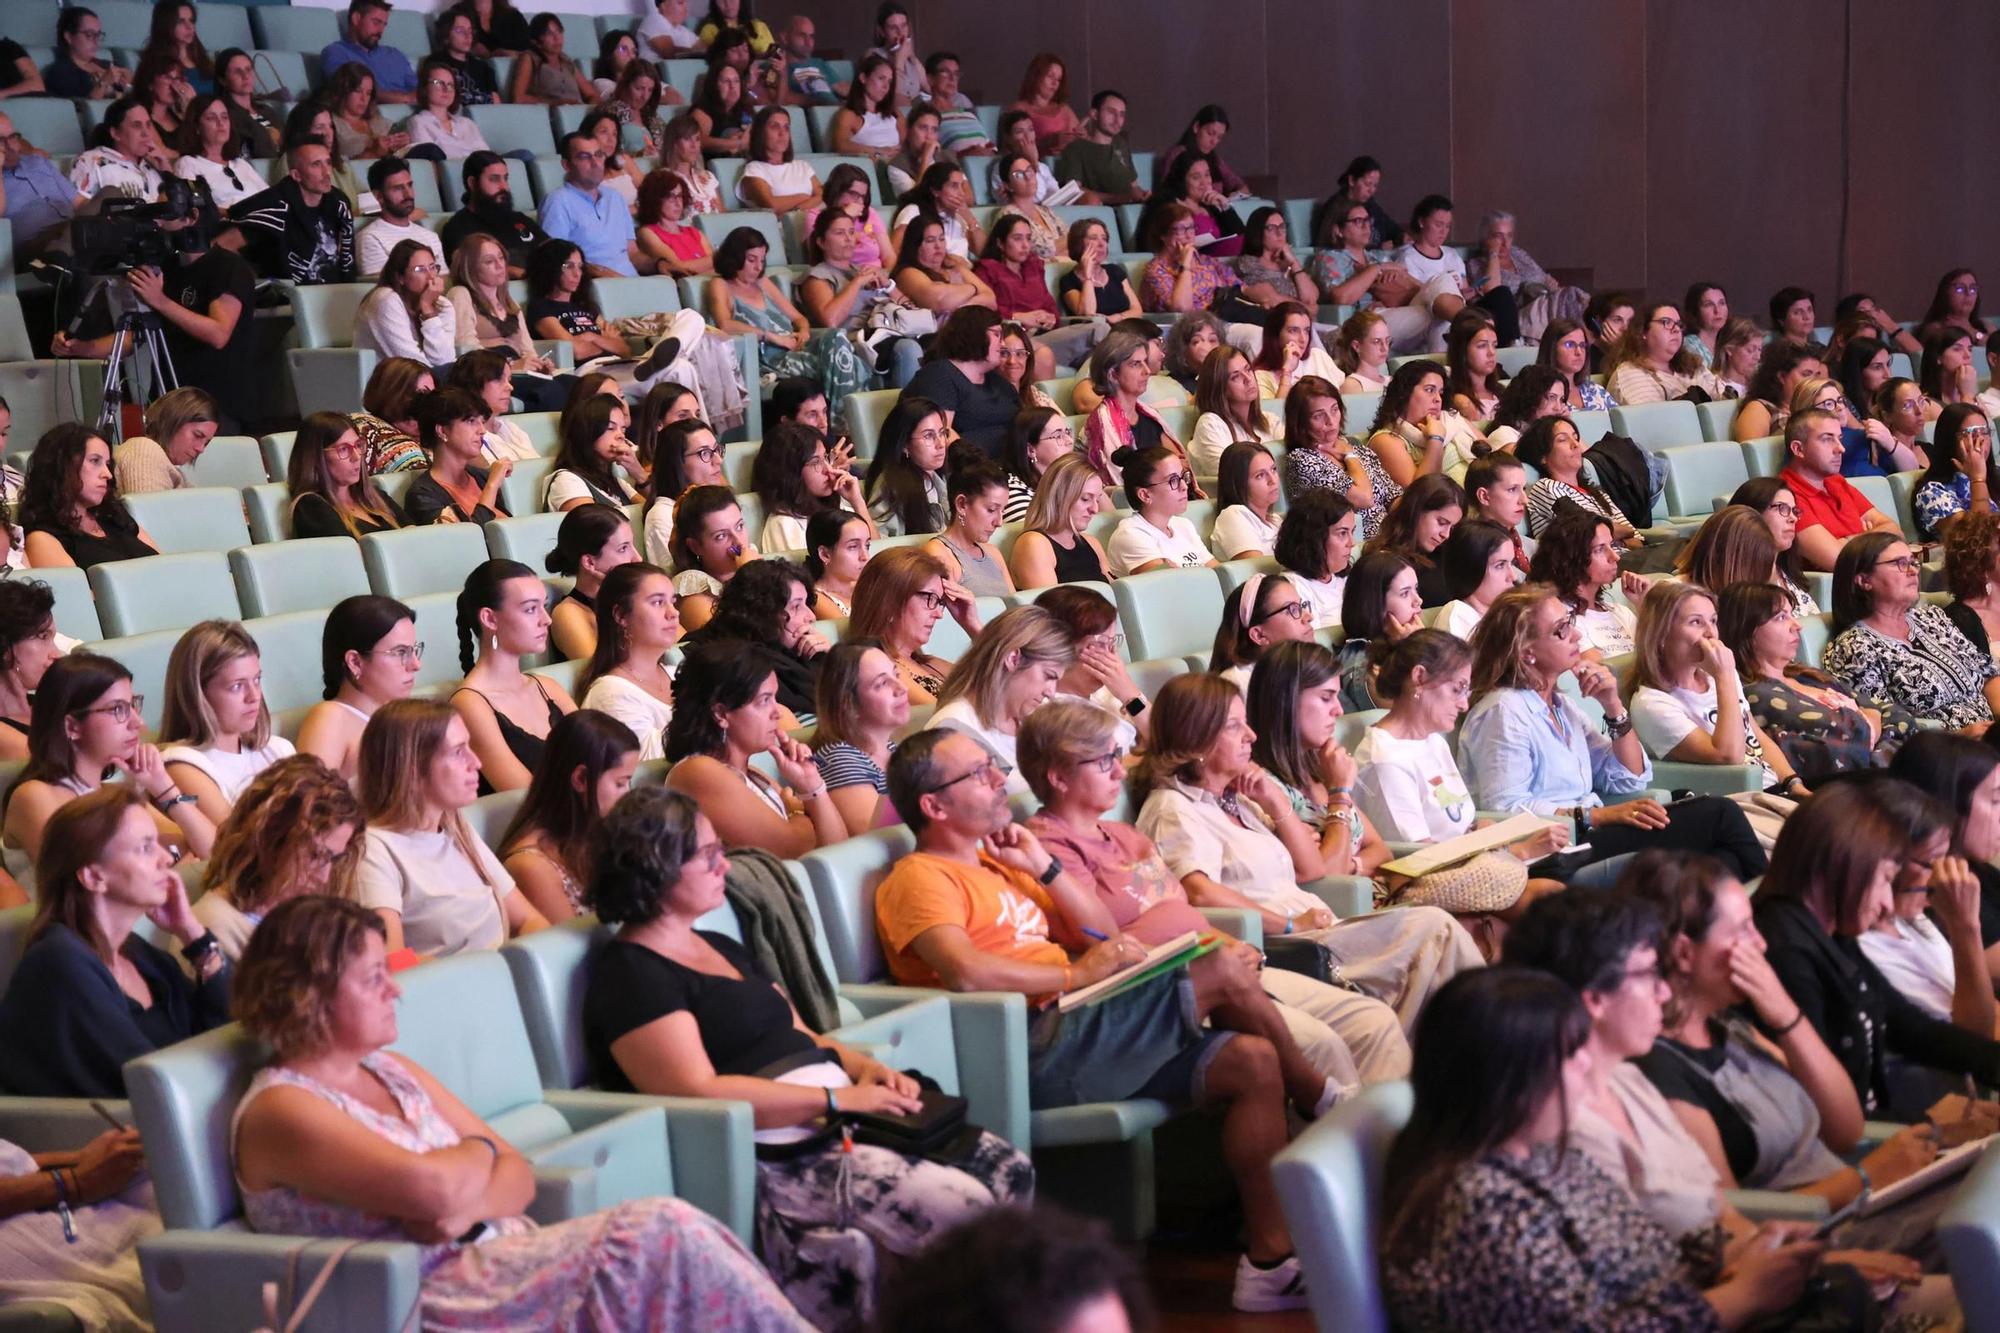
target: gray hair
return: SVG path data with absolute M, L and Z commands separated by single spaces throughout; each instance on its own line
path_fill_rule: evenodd
M 1484 213 L 1479 220 L 1479 235 L 1483 238 L 1491 234 L 1493 228 L 1502 223 L 1511 223 L 1516 221 L 1514 214 L 1503 209 L 1492 209 Z

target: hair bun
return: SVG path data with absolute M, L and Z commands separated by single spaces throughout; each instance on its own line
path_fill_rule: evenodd
M 1141 451 L 1133 446 L 1122 446 L 1111 454 L 1110 461 L 1121 468 L 1130 466 L 1139 460 Z

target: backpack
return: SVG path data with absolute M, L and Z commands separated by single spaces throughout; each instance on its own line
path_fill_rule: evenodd
M 1585 457 L 1601 488 L 1636 529 L 1646 529 L 1653 525 L 1653 510 L 1648 456 L 1629 438 L 1608 433 L 1586 451 Z

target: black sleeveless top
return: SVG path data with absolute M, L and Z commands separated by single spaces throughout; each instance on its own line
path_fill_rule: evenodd
M 546 736 L 539 737 L 527 732 L 496 707 L 481 693 L 468 687 L 461 687 L 462 691 L 473 693 L 486 702 L 492 711 L 503 739 L 512 755 L 532 773 L 538 769 L 546 747 Z M 549 695 L 540 677 L 529 675 L 547 708 L 550 730 L 564 715 L 560 708 Z M 482 770 L 480 774 L 478 792 L 482 796 L 494 794 L 495 790 Z
M 1066 584 L 1080 582 L 1107 582 L 1105 572 L 1095 551 L 1081 535 L 1075 535 L 1071 549 L 1065 550 L 1061 545 L 1050 540 L 1058 582 Z
M 102 537 L 72 529 L 47 529 L 49 535 L 54 536 L 77 567 L 88 570 L 98 564 L 157 555 L 157 551 L 143 540 L 136 530 L 128 534 L 107 531 Z

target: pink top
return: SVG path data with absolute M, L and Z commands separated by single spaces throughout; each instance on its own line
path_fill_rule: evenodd
M 1029 117 L 1035 131 L 1038 151 L 1044 158 L 1052 158 L 1076 136 L 1076 121 L 1073 111 L 1067 106 L 1057 106 L 1046 112 L 1039 112 L 1024 103 L 1019 106 Z
M 876 234 L 884 230 L 881 216 L 870 206 L 857 237 L 857 241 L 851 260 L 851 267 L 862 268 L 874 266 L 887 268 L 892 256 L 885 256 Z M 805 213 L 802 220 L 803 234 L 808 237 L 822 208 L 816 205 Z
M 647 230 L 669 248 L 675 257 L 684 262 L 699 260 L 704 256 L 703 237 L 699 229 L 691 226 L 684 226 L 675 231 L 669 231 L 661 224 L 647 224 Z
M 1134 827 L 1123 823 L 1098 822 L 1093 834 L 1079 833 L 1045 812 L 1037 812 L 1025 825 L 1073 878 L 1090 884 L 1119 927 L 1150 946 L 1164 943 L 1190 930 L 1205 933 L 1209 930 L 1205 917 L 1189 904 L 1181 884 L 1173 876 L 1151 841 Z

